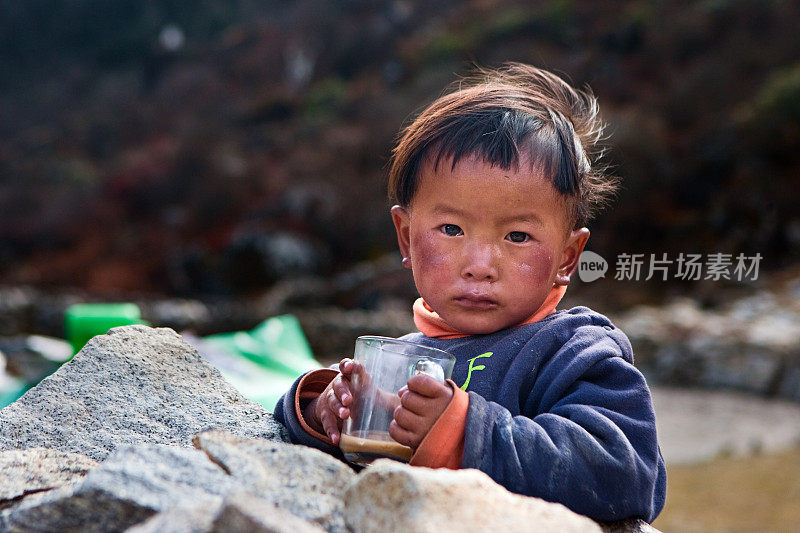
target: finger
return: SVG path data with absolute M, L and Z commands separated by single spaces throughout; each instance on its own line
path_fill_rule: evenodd
M 403 429 L 414 432 L 418 432 L 424 430 L 426 425 L 426 420 L 418 414 L 406 409 L 401 406 L 396 409 L 393 414 L 393 420 Z
M 354 361 L 349 358 L 343 358 L 338 364 L 338 369 L 340 373 L 344 376 L 348 378 L 350 377 L 354 368 Z
M 348 358 L 343 358 L 338 365 L 338 369 L 344 376 L 349 377 L 355 373 L 359 373 L 364 371 L 364 365 L 358 361 Z
M 401 427 L 394 419 L 389 426 L 389 435 L 397 442 L 403 445 L 413 448 L 417 448 L 422 439 L 415 434 Z
M 423 416 L 431 411 L 431 398 L 426 396 L 422 396 L 416 393 L 409 391 L 400 398 L 400 403 L 403 408 L 415 414 Z
M 340 427 L 338 421 L 332 412 L 325 410 L 320 417 L 325 432 L 332 441 L 334 445 L 338 444 L 340 436 Z
M 376 406 L 387 411 L 394 411 L 394 409 L 400 405 L 400 398 L 396 394 L 378 389 L 371 393 L 375 395 L 373 397 Z
M 346 377 L 351 378 L 358 376 L 363 379 L 367 379 L 368 375 L 364 366 L 360 361 L 351 360 L 347 367 L 348 373 Z
M 349 380 L 343 379 L 334 379 L 331 385 L 332 390 L 342 406 L 347 407 L 351 405 L 353 400 L 353 396 L 349 384 Z
M 441 382 L 430 376 L 419 374 L 408 379 L 407 386 L 410 392 L 414 392 L 423 396 L 432 397 L 437 397 L 446 394 L 447 389 L 449 389 L 449 384 Z
M 329 410 L 341 419 L 344 419 L 348 417 L 350 413 L 348 408 L 342 404 L 340 400 L 332 389 L 326 395 L 325 401 L 327 406 Z

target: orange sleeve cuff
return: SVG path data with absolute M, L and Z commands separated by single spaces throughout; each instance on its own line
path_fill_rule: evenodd
M 320 395 L 328 385 L 339 373 L 337 370 L 329 369 L 319 369 L 307 373 L 300 381 L 298 385 L 294 401 L 296 415 L 301 425 L 306 432 L 328 444 L 333 445 L 332 441 L 328 436 L 318 432 L 308 425 L 303 416 L 303 408 L 312 400 Z
M 440 468 L 459 469 L 462 463 L 467 413 L 469 402 L 469 397 L 468 393 L 458 388 L 452 380 L 446 380 L 455 393 L 445 410 L 422 441 L 409 462 L 412 466 L 421 466 L 433 468 Z

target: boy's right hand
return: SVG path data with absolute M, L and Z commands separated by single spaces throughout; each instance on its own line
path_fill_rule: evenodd
M 353 404 L 353 389 L 351 380 L 354 374 L 363 371 L 363 366 L 349 358 L 344 358 L 339 364 L 339 373 L 324 390 L 319 396 L 310 402 L 303 412 L 306 423 L 318 432 L 327 434 L 332 441 L 334 445 L 338 445 L 343 421 L 350 416 L 350 409 Z

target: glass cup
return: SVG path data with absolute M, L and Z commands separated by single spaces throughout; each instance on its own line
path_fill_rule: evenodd
M 351 381 L 351 391 L 353 395 L 353 402 L 350 407 L 350 416 L 345 420 L 339 445 L 346 459 L 352 463 L 365 466 L 378 458 L 387 457 L 407 462 L 412 456 L 413 450 L 396 442 L 389 435 L 388 430 L 395 408 L 400 405 L 399 390 L 405 386 L 409 378 L 422 372 L 443 382 L 451 376 L 456 358 L 445 351 L 397 339 L 375 336 L 362 336 L 357 339 L 353 360 L 355 365 Z

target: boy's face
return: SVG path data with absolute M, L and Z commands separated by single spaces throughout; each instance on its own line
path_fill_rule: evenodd
M 474 157 L 462 159 L 451 171 L 451 161 L 441 161 L 436 172 L 432 162 L 427 161 L 420 170 L 418 188 L 409 207 L 393 206 L 392 214 L 402 255 L 408 258 L 417 288 L 424 301 L 452 327 L 466 334 L 490 333 L 518 324 L 536 312 L 554 286 L 568 284 L 589 235 L 589 229 L 570 230 L 565 200 L 541 173 L 529 171 L 530 165 L 526 160 L 520 161 L 519 171 L 505 170 Z

